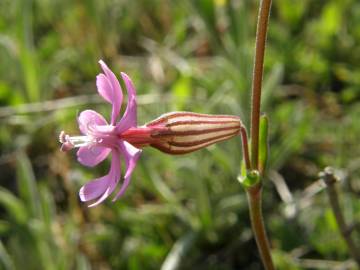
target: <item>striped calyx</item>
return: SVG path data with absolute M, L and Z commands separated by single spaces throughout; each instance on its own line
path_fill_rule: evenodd
M 172 112 L 163 115 L 156 119 L 145 125 L 145 127 L 153 130 L 150 135 L 152 139 L 150 146 L 158 149 L 163 152 L 171 154 L 186 154 L 208 146 L 215 143 L 229 139 L 239 134 L 242 123 L 239 117 L 228 115 L 213 115 L 188 112 Z

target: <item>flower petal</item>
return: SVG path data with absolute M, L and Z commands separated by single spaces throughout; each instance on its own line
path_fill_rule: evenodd
M 107 157 L 111 150 L 110 148 L 107 148 L 99 146 L 82 146 L 84 147 L 80 147 L 77 153 L 77 157 L 79 162 L 85 166 L 91 167 L 95 166 L 101 162 Z
M 119 181 L 121 172 L 120 160 L 120 156 L 117 150 L 113 150 L 112 153 L 112 159 L 110 171 L 107 177 L 108 180 L 106 189 L 100 198 L 94 203 L 90 205 L 88 207 L 92 207 L 96 206 L 105 200 L 114 190 L 116 186 Z
M 116 119 L 120 111 L 122 101 L 123 97 L 122 90 L 119 82 L 114 74 L 101 59 L 99 62 L 103 70 L 108 81 L 107 88 L 102 90 L 105 91 L 109 91 L 105 94 L 104 92 L 104 96 L 102 95 L 106 100 L 111 102 L 112 104 L 111 124 L 115 126 L 116 120 Z M 109 88 L 110 90 L 109 85 L 111 85 L 112 92 L 110 93 Z M 102 81 L 101 86 L 104 86 L 103 83 Z
M 117 123 L 116 127 L 118 132 L 122 132 L 132 127 L 136 127 L 137 125 L 137 108 L 136 95 L 136 91 L 134 86 L 129 76 L 126 74 L 122 72 L 121 74 L 123 79 L 125 83 L 128 94 L 128 101 L 126 109 L 124 115 L 121 120 Z
M 113 91 L 112 85 L 111 84 L 107 77 L 102 73 L 100 73 L 96 78 L 96 83 L 98 92 L 107 102 L 112 103 Z
M 83 186 L 81 188 L 79 192 L 79 196 L 81 201 L 85 202 L 88 201 L 93 200 L 99 197 L 105 192 L 108 187 L 109 179 L 109 175 L 105 175 L 105 176 L 95 179 L 87 183 Z
M 78 117 L 78 120 L 79 128 L 82 133 L 86 135 L 88 130 L 89 126 L 94 125 L 107 125 L 107 123 L 103 116 L 96 112 L 97 111 L 89 110 L 84 110 L 86 111 L 82 111 Z
M 127 188 L 129 184 L 131 179 L 131 175 L 134 169 L 142 151 L 142 150 L 138 149 L 125 141 L 119 143 L 120 149 L 125 159 L 126 168 L 126 172 L 124 177 L 124 181 L 119 191 L 112 201 L 114 201 L 118 199 L 123 195 Z

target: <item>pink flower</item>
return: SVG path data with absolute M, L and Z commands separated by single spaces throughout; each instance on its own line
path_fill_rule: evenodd
M 241 123 L 239 117 L 226 115 L 212 115 L 187 112 L 174 112 L 165 114 L 143 126 L 137 127 L 137 109 L 135 88 L 131 80 L 125 73 L 120 73 L 128 91 L 128 103 L 123 117 L 118 119 L 123 97 L 121 87 L 116 77 L 103 61 L 99 61 L 104 73 L 98 74 L 96 83 L 99 94 L 108 102 L 112 104 L 112 111 L 110 124 L 99 114 L 92 110 L 85 110 L 79 114 L 78 123 L 82 136 L 70 136 L 62 131 L 59 137 L 62 151 L 68 151 L 74 148 L 79 148 L 77 153 L 78 161 L 85 166 L 93 167 L 100 163 L 110 154 L 112 158 L 110 170 L 107 175 L 93 180 L 84 185 L 80 190 L 79 195 L 82 201 L 95 201 L 90 207 L 95 206 L 104 201 L 116 188 L 121 177 L 121 158 L 125 160 L 126 169 L 123 182 L 113 200 L 114 201 L 123 195 L 131 180 L 131 176 L 141 152 L 140 148 L 147 146 L 152 146 L 166 153 L 175 155 L 189 153 L 208 146 L 217 142 L 229 139 L 239 134 Z
M 62 150 L 67 151 L 75 147 L 79 147 L 77 154 L 78 160 L 81 164 L 91 167 L 95 166 L 106 158 L 110 153 L 112 158 L 109 174 L 91 181 L 84 185 L 80 190 L 79 194 L 82 201 L 86 201 L 97 200 L 89 206 L 96 206 L 107 198 L 115 189 L 120 179 L 121 173 L 121 166 L 120 159 L 121 155 L 125 159 L 126 170 L 123 183 L 120 189 L 113 200 L 118 199 L 124 193 L 130 182 L 131 176 L 142 150 L 135 147 L 126 141 L 119 138 L 119 134 L 128 129 L 137 126 L 137 113 L 136 94 L 134 86 L 131 80 L 125 73 L 120 73 L 123 79 L 128 93 L 128 103 L 124 115 L 119 121 L 118 117 L 120 110 L 123 96 L 120 84 L 113 72 L 109 69 L 103 60 L 99 61 L 104 73 L 98 74 L 96 83 L 99 94 L 108 102 L 112 105 L 111 119 L 110 124 L 99 114 L 92 110 L 86 110 L 80 113 L 78 120 L 79 128 L 83 136 L 77 136 L 71 137 L 62 132 L 59 139 L 63 143 Z

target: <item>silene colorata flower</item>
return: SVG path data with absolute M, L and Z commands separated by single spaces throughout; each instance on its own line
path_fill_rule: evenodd
M 74 148 L 79 148 L 77 152 L 77 158 L 80 163 L 89 167 L 95 166 L 111 155 L 111 166 L 108 174 L 87 183 L 81 188 L 79 194 L 81 201 L 93 201 L 89 207 L 98 205 L 114 192 L 121 178 L 121 160 L 125 161 L 125 171 L 121 185 L 114 197 L 113 202 L 122 196 L 130 183 L 132 173 L 144 147 L 151 146 L 165 153 L 175 155 L 189 153 L 217 142 L 226 140 L 239 134 L 242 124 L 239 117 L 227 115 L 212 115 L 187 112 L 173 112 L 165 114 L 154 120 L 142 126 L 137 126 L 137 108 L 135 87 L 127 74 L 121 73 L 128 95 L 128 102 L 123 116 L 119 120 L 119 115 L 123 98 L 122 90 L 119 82 L 114 74 L 101 59 L 99 62 L 103 72 L 96 77 L 96 84 L 98 92 L 112 107 L 110 122 L 109 124 L 103 116 L 92 110 L 85 110 L 78 115 L 78 123 L 82 136 L 70 136 L 63 131 L 60 134 L 59 139 L 62 144 L 61 151 L 68 151 Z

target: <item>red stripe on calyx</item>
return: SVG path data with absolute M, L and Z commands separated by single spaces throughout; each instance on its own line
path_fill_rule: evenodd
M 145 125 L 147 128 L 162 128 L 153 131 L 151 137 L 155 140 L 149 144 L 163 152 L 171 154 L 185 154 L 224 140 L 228 139 L 239 134 L 241 125 L 240 117 L 227 115 L 211 115 L 186 112 L 175 112 L 163 115 L 151 122 Z
M 200 120 L 219 119 L 223 120 L 228 119 L 234 121 L 240 121 L 239 117 L 230 115 L 216 115 L 204 114 L 188 112 L 173 112 L 165 114 L 164 114 L 159 117 L 145 125 L 148 126 L 154 126 L 163 124 L 167 124 L 172 123 L 174 119 L 178 119 L 186 117 L 192 117 L 195 119 Z
M 220 140 L 218 139 L 209 141 L 209 142 L 202 144 L 194 146 L 180 146 L 182 147 L 172 145 L 168 143 L 158 144 L 150 144 L 155 148 L 156 148 L 161 151 L 169 154 L 178 155 L 190 153 L 200 149 L 208 146 L 217 142 L 223 141 L 231 138 L 235 136 L 237 134 L 233 135 L 233 134 L 226 137 L 224 137 Z
M 229 137 L 230 136 L 234 136 L 238 134 L 238 132 L 233 132 L 229 133 L 225 133 L 225 134 L 209 138 L 203 139 L 199 139 L 195 137 L 193 141 L 186 142 L 182 142 L 174 141 L 169 142 L 170 145 L 182 147 L 193 146 L 204 144 L 204 143 L 212 141 L 217 142 L 221 141 L 225 138 Z

